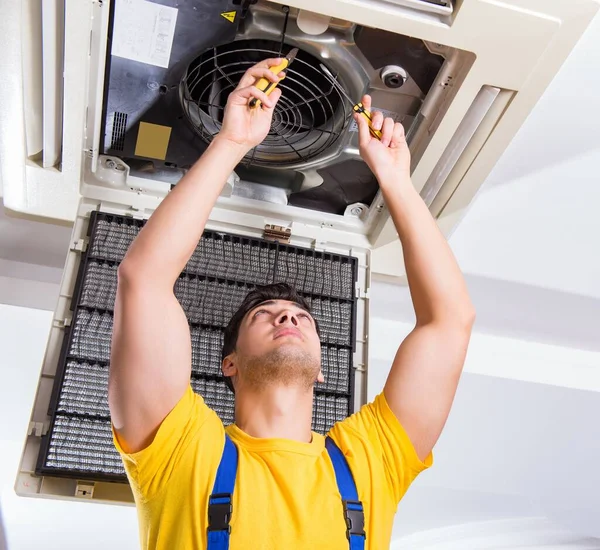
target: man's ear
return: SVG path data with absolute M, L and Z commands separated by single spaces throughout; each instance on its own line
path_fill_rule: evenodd
M 232 353 L 225 357 L 222 362 L 222 372 L 225 377 L 234 377 L 237 373 L 237 368 L 235 362 L 236 359 L 234 351 Z
M 321 370 L 320 370 L 318 375 L 317 378 L 317 382 L 321 383 L 325 382 L 325 379 L 323 374 Z

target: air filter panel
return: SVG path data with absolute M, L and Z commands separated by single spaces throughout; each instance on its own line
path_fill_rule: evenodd
M 259 285 L 282 281 L 292 284 L 304 295 L 321 327 L 322 367 L 326 381 L 316 386 L 312 428 L 325 434 L 334 423 L 351 414 L 354 401 L 353 356 L 356 307 L 354 295 L 357 273 L 357 262 L 355 258 L 229 234 L 206 231 L 174 286 L 174 291 L 187 317 L 190 329 L 192 352 L 191 386 L 219 416 L 226 426 L 234 421 L 234 397 L 225 384 L 221 372 L 221 354 L 224 328 L 248 292 Z M 108 401 L 108 382 L 114 305 L 117 286 L 117 269 L 127 250 L 145 222 L 102 212 L 92 212 L 88 229 L 89 245 L 81 260 L 72 302 L 73 321 L 66 331 L 49 411 L 52 419 L 48 433 L 43 437 L 36 473 L 96 480 L 127 481 L 121 461 L 112 442 Z

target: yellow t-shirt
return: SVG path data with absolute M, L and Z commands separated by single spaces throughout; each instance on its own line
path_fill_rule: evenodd
M 234 425 L 225 428 L 216 413 L 207 407 L 202 398 L 189 389 L 162 423 L 151 445 L 138 453 L 124 454 L 115 435 L 114 442 L 122 457 L 137 505 L 141 543 L 143 550 L 197 550 L 206 548 L 208 499 L 212 491 L 224 444 L 225 430 L 237 447 L 239 456 L 231 522 L 230 550 L 275 549 L 347 550 L 349 546 L 341 501 L 332 465 L 325 447 L 325 437 L 314 432 L 312 443 L 305 443 L 282 439 L 259 439 L 251 437 Z M 417 475 L 432 464 L 431 454 L 424 462 L 420 461 L 406 433 L 381 394 L 357 413 L 334 426 L 329 434 L 344 454 L 352 472 L 365 512 L 366 549 L 381 550 L 389 547 L 393 520 L 399 501 Z

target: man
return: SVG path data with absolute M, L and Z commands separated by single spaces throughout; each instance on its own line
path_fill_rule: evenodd
M 235 393 L 235 424 L 226 428 L 190 387 L 191 345 L 187 320 L 173 292 L 174 283 L 197 245 L 211 210 L 229 174 L 251 148 L 259 144 L 269 131 L 273 110 L 281 93 L 278 88 L 268 97 L 252 85 L 260 76 L 276 82 L 279 78 L 268 70 L 280 60 L 267 60 L 249 69 L 228 99 L 222 129 L 199 160 L 159 206 L 131 246 L 119 268 L 109 388 L 109 401 L 116 445 L 122 455 L 138 508 L 141 540 L 144 549 L 198 549 L 207 547 L 208 508 L 227 435 L 238 451 L 232 514 L 227 527 L 230 549 L 349 549 L 349 541 L 336 477 L 323 435 L 311 433 L 314 382 L 321 381 L 319 329 L 301 297 L 288 285 L 276 285 L 251 292 L 227 328 L 222 370 Z M 417 321 L 415 328 L 399 347 L 382 394 L 356 414 L 335 425 L 328 436 L 344 455 L 364 509 L 366 549 L 388 548 L 397 504 L 417 474 L 432 463 L 431 451 L 447 419 L 465 357 L 474 315 L 463 277 L 446 242 L 410 181 L 410 158 L 402 126 L 376 112 L 372 124 L 383 133 L 381 141 L 371 138 L 364 120 L 357 117 L 361 154 L 378 180 L 400 238 Z M 252 96 L 261 100 L 264 108 L 252 110 L 246 106 Z M 368 109 L 371 100 L 367 95 L 362 101 Z

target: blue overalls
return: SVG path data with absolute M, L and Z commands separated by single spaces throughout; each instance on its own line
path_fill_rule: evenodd
M 232 513 L 232 499 L 237 471 L 238 455 L 237 448 L 226 433 L 223 454 L 219 465 L 213 490 L 209 500 L 207 537 L 208 543 L 207 550 L 228 550 L 231 530 L 230 522 Z M 347 527 L 346 534 L 349 541 L 349 550 L 364 550 L 366 537 L 364 529 L 364 512 L 362 503 L 358 499 L 357 489 L 351 471 L 343 454 L 331 438 L 326 437 L 326 448 L 332 462 L 338 487 L 343 505 L 345 521 Z

